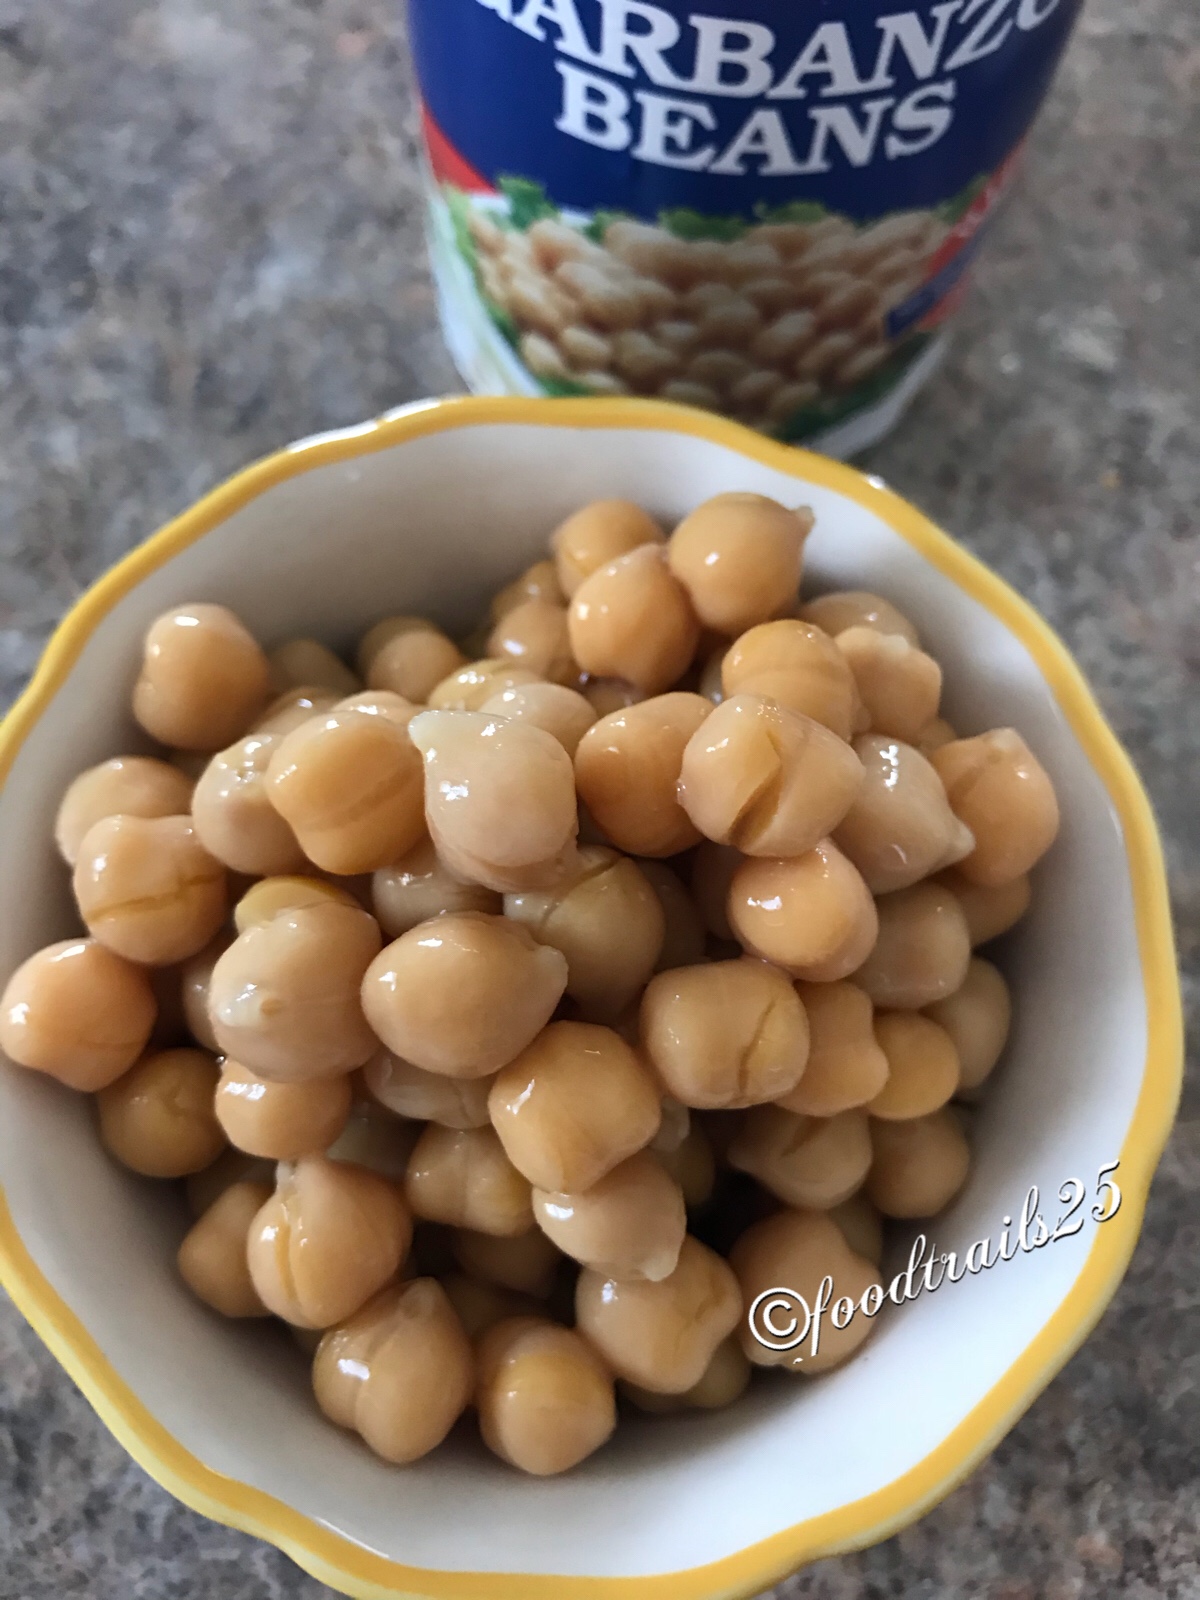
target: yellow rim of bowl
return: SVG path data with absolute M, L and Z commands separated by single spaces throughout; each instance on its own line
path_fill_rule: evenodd
M 98 623 L 140 582 L 264 491 L 302 473 L 450 429 L 491 424 L 659 431 L 698 437 L 789 475 L 835 490 L 874 513 L 1009 629 L 1032 655 L 1119 814 L 1127 853 L 1147 1012 L 1146 1056 L 1141 1089 L 1120 1156 L 1124 1205 L 1096 1236 L 1079 1275 L 1057 1310 L 1017 1360 L 962 1422 L 917 1465 L 872 1495 L 804 1522 L 712 1564 L 660 1576 L 606 1578 L 455 1572 L 407 1567 L 367 1550 L 265 1493 L 212 1471 L 180 1445 L 120 1379 L 82 1324 L 42 1275 L 18 1235 L 0 1189 L 0 1282 L 118 1440 L 156 1481 L 199 1513 L 272 1542 L 320 1581 L 362 1600 L 572 1600 L 706 1600 L 755 1594 L 809 1561 L 883 1540 L 931 1508 L 973 1470 L 1085 1340 L 1117 1288 L 1136 1243 L 1151 1178 L 1172 1125 L 1182 1073 L 1182 1020 L 1164 863 L 1152 812 L 1139 780 L 1062 641 L 1016 592 L 900 497 L 846 465 L 771 441 L 715 416 L 651 401 L 463 398 L 417 405 L 349 430 L 299 442 L 233 476 L 129 554 L 81 597 L 51 638 L 30 684 L 0 727 L 0 785 L 31 729 L 69 673 Z

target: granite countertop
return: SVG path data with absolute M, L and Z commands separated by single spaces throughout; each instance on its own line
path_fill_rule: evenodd
M 357 420 L 406 399 L 461 387 L 439 340 L 423 254 L 417 153 L 402 25 L 395 0 L 278 0 L 256 7 L 230 0 L 0 0 L 0 691 L 12 697 L 62 610 L 113 559 L 230 470 L 292 438 Z M 1005 574 L 1066 635 L 1146 779 L 1166 834 L 1192 1021 L 1200 976 L 1200 281 L 1200 10 L 1183 0 L 1091 0 L 1030 152 L 1023 184 L 998 230 L 947 366 L 895 435 L 866 461 Z M 985 1465 L 922 1522 L 876 1549 L 816 1565 L 775 1592 L 813 1600 L 978 1596 L 993 1600 L 1165 1600 L 1200 1595 L 1200 1419 L 1195 1267 L 1200 1239 L 1200 1115 L 1194 1082 L 1157 1181 L 1131 1272 L 1096 1332 Z M 129 1462 L 19 1317 L 0 1296 L 0 1595 L 6 1600 L 316 1599 L 330 1593 L 275 1551 L 185 1511 Z

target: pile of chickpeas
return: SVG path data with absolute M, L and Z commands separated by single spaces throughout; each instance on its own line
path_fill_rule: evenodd
M 886 317 L 924 281 L 948 230 L 930 211 L 901 212 L 861 229 L 842 216 L 828 216 L 812 223 L 761 223 L 733 241 L 682 239 L 661 227 L 621 218 L 608 224 L 600 245 L 560 219 L 542 218 L 525 231 L 502 227 L 489 212 L 473 207 L 469 216 L 482 293 L 516 323 L 523 362 L 539 378 L 572 384 L 597 395 L 640 394 L 723 412 L 766 432 L 778 431 L 795 415 L 820 402 L 850 392 L 873 377 L 895 353 Z
M 149 627 L 131 710 L 162 753 L 119 755 L 79 775 L 63 797 L 54 828 L 85 930 L 31 956 L 9 980 L 0 1008 L 0 1043 L 11 1060 L 93 1096 L 104 1148 L 134 1173 L 185 1183 L 195 1220 L 178 1250 L 178 1272 L 203 1303 L 229 1318 L 281 1318 L 310 1356 L 318 1406 L 392 1463 L 431 1451 L 469 1408 L 489 1449 L 530 1474 L 568 1470 L 609 1439 L 622 1404 L 653 1413 L 732 1404 L 760 1367 L 814 1375 L 849 1358 L 873 1327 L 868 1316 L 828 1331 L 816 1360 L 767 1349 L 750 1333 L 746 1310 L 761 1291 L 784 1285 L 812 1300 L 824 1276 L 854 1298 L 879 1281 L 884 1219 L 929 1219 L 951 1202 L 969 1173 L 966 1112 L 1003 1051 L 1011 1011 L 1004 977 L 974 950 L 1014 926 L 1030 902 L 1029 873 L 1059 828 L 1054 790 L 1035 756 L 1010 727 L 963 737 L 941 717 L 942 672 L 905 615 L 871 592 L 798 596 L 810 514 L 752 494 L 724 494 L 698 507 L 667 536 L 642 508 L 617 500 L 586 505 L 554 531 L 550 553 L 497 595 L 476 637 L 462 646 L 424 617 L 387 616 L 360 640 L 354 671 L 315 639 L 291 639 L 267 655 L 231 610 L 209 603 L 176 606 Z

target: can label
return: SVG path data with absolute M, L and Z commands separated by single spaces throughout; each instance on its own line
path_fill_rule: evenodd
M 825 438 L 855 418 L 879 414 L 928 367 L 940 328 L 962 297 L 969 268 L 1017 163 L 1021 142 L 1043 97 L 1083 0 L 717 0 L 408 0 L 431 175 L 433 257 L 450 344 L 474 387 L 530 393 L 656 395 L 722 411 L 785 439 Z

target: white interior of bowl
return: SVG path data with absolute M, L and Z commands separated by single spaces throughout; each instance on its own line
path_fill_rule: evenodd
M 947 672 L 947 714 L 965 731 L 1006 722 L 1018 726 L 1054 777 L 1065 819 L 1061 840 L 1038 872 L 1035 907 L 1003 957 L 1017 996 L 1013 1039 L 976 1126 L 977 1163 L 966 1192 L 934 1231 L 944 1249 L 997 1233 L 1036 1183 L 1051 1227 L 1061 1213 L 1058 1186 L 1118 1157 L 1143 1073 L 1145 1017 L 1122 832 L 1107 795 L 1023 646 L 873 514 L 833 491 L 806 484 L 702 439 L 659 432 L 488 425 L 454 429 L 307 472 L 270 490 L 147 579 L 106 617 L 24 746 L 0 797 L 0 974 L 43 944 L 74 931 L 65 872 L 52 850 L 51 823 L 60 792 L 81 767 L 131 747 L 128 701 L 143 626 L 169 603 L 202 599 L 231 604 L 267 644 L 308 632 L 345 646 L 382 613 L 427 611 L 455 628 L 473 621 L 487 595 L 538 554 L 561 516 L 596 495 L 626 495 L 671 521 L 714 492 L 743 488 L 814 506 L 818 518 L 809 553 L 809 586 L 874 588 L 911 614 Z M 308 1396 L 304 1363 L 285 1337 L 223 1323 L 192 1301 L 172 1271 L 183 1211 L 162 1189 L 116 1170 L 97 1145 L 88 1102 L 5 1063 L 0 1071 L 0 1176 L 15 1223 L 34 1261 L 147 1409 L 206 1466 L 263 1490 L 374 1551 L 406 1564 L 439 1569 L 603 1576 L 665 1573 L 709 1562 L 880 1489 L 923 1459 L 982 1400 L 1058 1307 L 1079 1272 L 1097 1226 L 884 1315 L 867 1350 L 847 1368 L 814 1382 L 777 1380 L 728 1413 L 630 1422 L 598 1457 L 562 1480 L 532 1481 L 499 1465 L 466 1435 L 409 1470 L 390 1469 L 323 1420 Z

